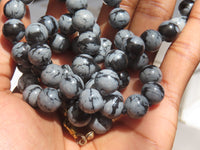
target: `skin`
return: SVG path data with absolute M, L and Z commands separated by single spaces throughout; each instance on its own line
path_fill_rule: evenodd
M 34 150 L 32 149 L 42 150 L 46 149 L 51 150 L 105 150 L 109 149 L 126 150 L 156 150 L 154 149 L 170 150 L 173 145 L 177 124 L 177 118 L 180 101 L 186 86 L 200 59 L 200 9 L 197 7 L 200 6 L 200 0 L 196 1 L 186 26 L 180 35 L 168 50 L 160 67 L 163 73 L 163 79 L 161 83 L 165 90 L 165 96 L 163 101 L 158 105 L 152 106 L 146 115 L 140 119 L 129 119 L 126 115 L 117 121 L 111 131 L 104 135 L 96 137 L 93 141 L 82 147 L 78 146 L 67 132 L 62 129 L 60 119 L 56 113 L 50 115 L 37 110 L 33 109 L 22 100 L 22 95 L 18 93 L 11 93 L 10 88 L 10 82 L 15 66 L 10 55 L 10 51 L 12 46 L 3 36 L 1 30 L 0 31 L 0 106 L 0 149 L 8 150 L 12 149 L 19 150 Z M 132 20 L 127 28 L 133 31 L 136 35 L 140 35 L 145 29 L 157 29 L 160 23 L 170 18 L 172 14 L 175 4 L 175 0 L 123 0 L 121 6 L 129 12 Z M 103 6 L 98 22 L 101 26 L 102 32 L 102 36 L 112 38 L 117 31 L 109 27 L 106 16 L 111 9 L 109 6 Z M 50 16 L 52 14 L 58 19 L 60 15 L 66 12 L 64 3 L 58 0 L 50 0 L 47 12 Z M 131 82 L 123 94 L 125 98 L 132 93 L 139 93 L 142 85 L 139 81 L 138 77 L 138 73 L 131 73 Z M 57 64 L 63 64 L 71 62 L 71 56 L 67 56 L 53 55 L 53 62 Z M 3 6 L 7 0 L 2 0 L 0 3 L 0 30 L 6 19 L 3 14 Z M 22 20 L 26 26 L 30 23 L 29 16 L 29 12 Z M 155 54 L 149 54 L 151 62 L 153 61 Z

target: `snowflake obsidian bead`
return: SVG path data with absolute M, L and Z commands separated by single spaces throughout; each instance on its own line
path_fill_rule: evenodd
M 119 3 L 120 4 L 122 0 L 104 0 L 105 3 L 110 6 L 115 7 L 119 7 Z
M 194 4 L 194 1 L 190 0 L 182 0 L 184 1 L 180 1 L 182 2 L 180 3 L 178 8 L 181 15 L 185 16 L 189 16 L 189 15 Z
M 87 8 L 87 4 L 88 4 L 87 0 L 66 0 L 66 6 L 69 12 L 73 14 L 77 11 L 81 9 L 86 9 Z

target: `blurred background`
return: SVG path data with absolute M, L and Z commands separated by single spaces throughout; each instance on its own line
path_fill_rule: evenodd
M 187 87 L 183 96 L 179 113 L 179 120 L 178 127 L 174 144 L 173 149 L 174 150 L 200 150 L 200 141 L 199 143 L 200 135 L 200 116 L 199 118 L 200 112 L 200 65 L 199 65 L 193 75 Z M 33 22 L 37 22 L 38 18 L 44 15 L 46 11 L 48 3 L 48 0 L 36 0 L 35 2 L 29 5 L 29 6 L 31 13 L 31 21 Z M 100 9 L 102 5 L 102 0 L 88 0 L 88 9 L 94 13 L 95 17 L 97 17 L 99 13 Z M 163 43 L 157 56 L 155 61 L 155 65 L 159 66 L 170 44 L 170 43 L 163 42 Z M 17 69 L 16 71 L 13 78 L 11 82 L 12 88 L 11 86 L 11 90 L 15 88 L 17 84 L 18 79 L 21 75 L 21 74 Z M 174 17 L 180 15 L 177 8 L 181 0 L 177 0 L 177 4 L 175 8 L 174 15 Z

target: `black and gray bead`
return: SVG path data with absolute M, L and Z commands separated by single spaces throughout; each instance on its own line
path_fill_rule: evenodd
M 26 12 L 26 8 L 24 3 L 20 0 L 11 0 L 7 2 L 4 6 L 4 14 L 7 18 L 11 19 L 15 18 L 13 19 L 22 19 L 24 16 Z
M 32 64 L 36 66 L 43 66 L 48 65 L 51 60 L 52 53 L 50 47 L 46 44 L 36 44 L 32 46 L 30 51 L 28 52 L 28 56 L 29 60 L 31 63 Z
M 152 105 L 159 103 L 161 100 L 162 102 L 162 100 L 164 96 L 164 90 L 162 86 L 158 83 L 154 82 L 147 82 L 149 83 L 145 83 L 143 86 L 141 91 L 142 95 L 144 95 L 148 100 L 151 106 Z
M 123 71 L 127 68 L 128 64 L 128 58 L 124 51 L 118 50 L 113 50 L 111 51 L 106 55 L 104 64 L 106 68 L 111 69 L 112 69 L 117 72 L 122 71 Z
M 120 84 L 119 89 L 121 90 L 127 87 L 130 81 L 130 75 L 129 75 L 128 71 L 123 71 L 119 73 L 118 74 L 120 80 Z
M 88 5 L 88 1 L 86 0 L 66 0 L 66 6 L 68 11 L 73 14 L 77 11 L 81 9 L 86 9 Z
M 25 27 L 24 25 L 20 20 L 16 19 L 10 19 L 8 20 L 4 23 L 2 31 L 3 31 L 3 34 L 6 38 L 7 39 L 12 42 L 17 42 L 19 41 L 24 37 L 25 33 Z
M 187 21 L 187 17 L 186 16 L 183 16 L 179 17 L 175 17 L 171 19 L 170 20 L 170 21 L 178 26 L 180 31 L 181 32 L 185 26 Z
M 94 32 L 88 31 L 86 32 L 85 32 L 79 35 L 81 36 L 78 37 L 77 44 L 78 48 L 80 53 L 88 54 L 93 56 L 94 55 L 98 54 L 98 53 L 100 46 L 100 40 L 99 36 L 95 36 L 97 35 L 93 33 Z
M 119 3 L 120 4 L 122 0 L 102 0 L 108 5 L 114 7 L 119 7 Z
M 66 65 L 62 65 L 61 68 L 63 69 L 62 78 L 64 78 L 69 75 L 74 74 L 71 68 L 68 64 L 64 64 Z
M 149 52 L 153 52 L 158 51 L 162 43 L 162 36 L 159 32 L 155 30 L 150 29 L 145 31 L 144 31 L 141 36 L 141 37 L 143 40 L 145 44 L 145 50 Z
M 185 0 L 181 1 L 181 2 L 178 7 L 178 9 L 181 15 L 184 16 L 189 16 L 190 13 L 194 4 L 194 1 L 190 0 Z
M 103 108 L 104 104 L 103 98 L 102 97 L 98 90 L 91 88 L 90 89 L 86 89 L 82 91 L 79 97 L 79 108 L 86 113 L 91 114 L 92 114 L 98 111 Z
M 31 84 L 33 85 L 29 85 L 28 88 L 27 86 L 23 92 L 23 100 L 25 101 L 33 107 L 37 107 L 37 102 L 38 96 L 42 89 L 41 86 L 40 86 L 36 84 Z
M 66 98 L 73 99 L 77 98 L 83 90 L 84 88 L 84 83 L 83 81 L 79 76 L 75 74 L 70 74 L 72 75 L 69 75 L 64 78 L 63 77 L 59 85 L 59 87 L 61 92 Z
M 147 98 L 144 97 L 144 96 L 137 94 L 136 94 L 129 96 L 126 100 L 124 106 L 126 110 L 127 115 L 131 118 L 139 118 L 144 116 L 147 112 L 149 107 L 149 103 L 147 99 Z
M 112 10 L 109 14 L 109 22 L 112 27 L 118 29 L 122 29 L 127 26 L 130 20 L 130 17 L 127 11 L 121 8 L 116 8 Z
M 61 66 L 54 64 L 49 64 L 41 73 L 41 79 L 42 83 L 46 85 L 47 86 L 57 88 L 59 87 L 59 84 L 62 78 L 63 72 L 63 68 L 62 70 Z
M 48 31 L 47 29 L 43 24 L 39 23 L 33 23 L 31 24 L 27 27 L 25 31 L 25 35 L 26 39 L 29 44 L 42 43 L 46 42 L 46 41 L 48 38 Z
M 62 102 L 60 98 L 59 97 L 57 89 L 51 88 L 52 87 L 48 87 L 44 89 L 39 93 L 38 97 L 37 104 L 40 109 L 45 112 L 54 112 L 61 106 Z
M 29 4 L 33 1 L 35 0 L 20 0 L 25 4 Z
M 139 77 L 142 82 L 142 83 L 153 82 L 160 82 L 162 79 L 162 74 L 161 70 L 157 67 L 153 65 L 148 65 L 144 67 L 143 67 L 141 71 L 140 69 L 140 72 Z
M 38 22 L 44 25 L 48 31 L 48 35 L 51 36 L 55 34 L 56 33 L 57 33 L 59 26 L 57 21 L 54 17 L 50 15 L 45 15 L 47 16 L 43 16 L 39 18 Z
M 80 32 L 84 32 L 89 30 L 92 31 L 92 29 L 95 23 L 95 19 L 93 15 L 90 11 L 85 9 L 80 9 L 82 10 L 77 11 L 72 18 L 72 24 L 74 29 Z

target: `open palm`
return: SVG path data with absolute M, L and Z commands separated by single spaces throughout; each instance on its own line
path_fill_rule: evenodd
M 78 149 L 95 150 L 107 150 L 111 149 L 122 150 L 149 150 L 154 149 L 170 150 L 173 144 L 177 123 L 177 118 L 180 100 L 185 87 L 200 59 L 200 12 L 198 6 L 200 6 L 200 0 L 196 0 L 195 4 L 187 24 L 183 31 L 174 43 L 170 47 L 160 67 L 163 73 L 163 77 L 162 84 L 165 89 L 165 98 L 159 105 L 151 107 L 148 113 L 141 119 L 130 119 L 125 116 L 115 123 L 111 131 L 104 135 L 96 137 L 93 141 L 82 147 L 77 145 L 67 132 L 63 131 L 62 125 L 58 116 L 56 113 L 51 114 L 47 114 L 32 108 L 22 100 L 22 95 L 18 93 L 11 93 L 10 88 L 10 83 L 15 65 L 11 59 L 10 52 L 12 45 L 5 39 L 0 31 L 0 150 L 74 150 Z M 120 6 L 128 11 L 132 19 L 128 27 L 134 34 L 139 35 L 146 29 L 157 29 L 160 23 L 171 18 L 176 1 L 172 0 L 123 0 Z M 107 37 L 112 39 L 117 31 L 110 27 L 107 21 L 108 12 L 112 9 L 107 6 L 103 6 L 98 22 L 101 26 L 103 37 Z M 62 14 L 66 11 L 64 3 L 59 0 L 50 0 L 47 13 L 58 18 Z M 138 73 L 131 73 L 131 82 L 124 93 L 124 97 L 136 93 L 140 92 L 141 85 L 138 81 Z M 62 64 L 71 63 L 71 57 L 66 61 L 66 56 L 61 56 L 57 55 L 53 57 L 53 63 Z M 7 0 L 0 1 L 0 29 L 2 31 L 3 22 L 7 21 L 3 13 L 3 6 Z M 26 26 L 30 23 L 28 11 L 26 15 L 22 20 Z M 154 60 L 155 54 L 151 54 L 150 58 L 151 62 Z

